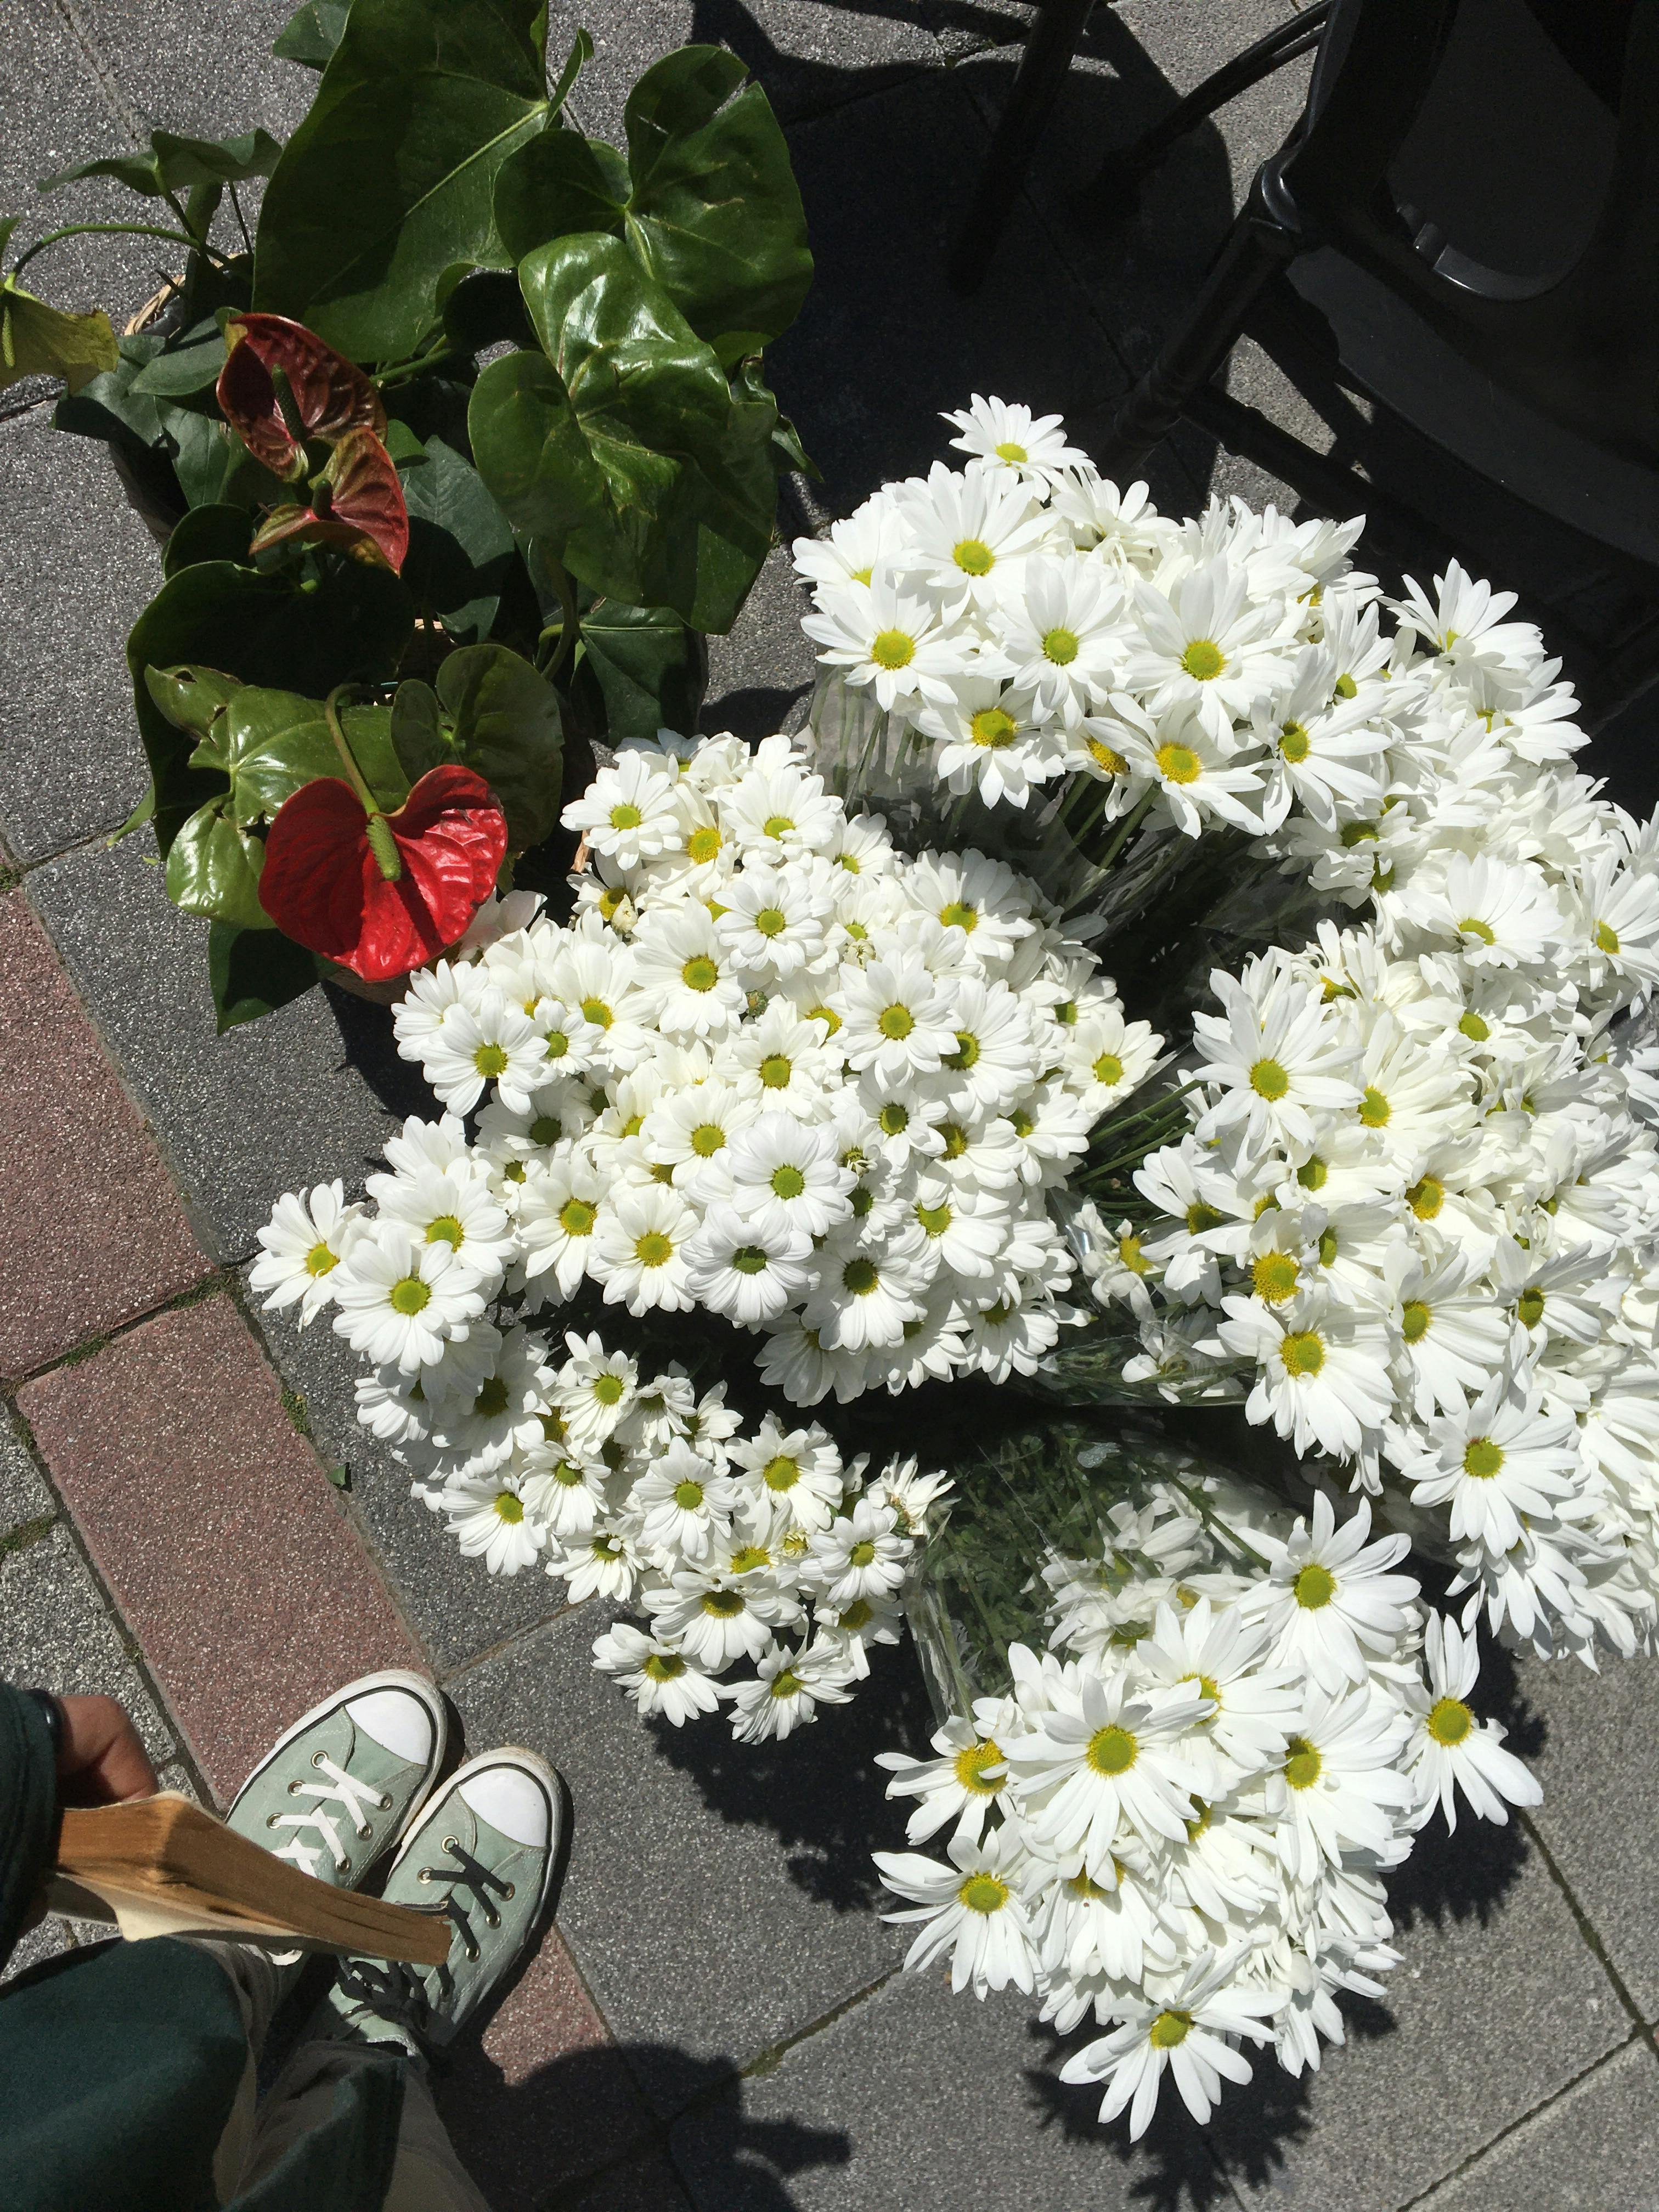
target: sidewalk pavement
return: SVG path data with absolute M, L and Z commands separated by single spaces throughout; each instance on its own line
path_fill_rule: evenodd
M 223 1040 L 214 1036 L 200 929 L 167 903 L 147 836 L 106 846 L 143 784 L 120 647 L 155 577 L 155 551 L 93 447 L 51 434 L 39 397 L 21 390 L 0 422 L 0 573 L 9 731 L 0 760 L 0 1675 L 121 1696 L 172 1785 L 223 1803 L 251 1760 L 295 1713 L 348 1675 L 392 1662 L 428 1667 L 453 1700 L 471 1748 L 517 1740 L 552 1757 L 570 1783 L 575 1827 L 556 1929 L 443 2087 L 450 2124 L 499 2212 L 900 2212 L 933 2201 L 968 2212 L 1321 2207 L 1321 2212 L 1626 2212 L 1653 2199 L 1659 2160 L 1658 1663 L 1494 1672 L 1492 1688 L 1547 1792 L 1536 1820 L 1424 1844 L 1395 1893 L 1405 1962 L 1311 2083 L 1264 2071 L 1206 2136 L 1169 2111 L 1136 2150 L 1054 2077 L 1054 2047 L 1017 1995 L 981 2006 L 896 1972 L 902 1945 L 878 1919 L 868 1852 L 902 1832 L 869 1760 L 882 1744 L 926 1735 L 926 1705 L 908 1651 L 855 1704 L 781 1747 L 733 1747 L 717 1731 L 649 1731 L 588 1661 L 602 1607 L 563 1607 L 544 1577 L 496 1583 L 458 1552 L 352 1418 L 353 1360 L 331 1334 L 260 1319 L 244 1289 L 257 1228 L 282 1189 L 340 1175 L 357 1188 L 392 1121 L 423 1101 L 376 1010 L 321 992 Z M 1068 194 L 1105 146 L 1275 20 L 1275 0 L 1139 0 L 1099 11 L 988 284 L 972 301 L 949 294 L 939 269 L 1030 11 L 985 0 L 610 0 L 584 11 L 598 50 L 577 104 L 586 128 L 608 131 L 638 70 L 683 38 L 725 40 L 757 69 L 789 127 L 818 259 L 818 288 L 775 362 L 778 386 L 824 471 L 793 526 L 820 526 L 888 475 L 922 470 L 941 447 L 937 412 L 980 389 L 1079 414 L 1121 389 L 1201 269 L 1240 189 L 1296 110 L 1296 73 L 1261 88 L 1182 150 L 1115 239 L 1079 231 Z M 26 207 L 29 179 L 164 122 L 184 131 L 292 125 L 306 81 L 264 57 L 286 0 L 0 0 L 12 131 L 0 154 L 0 208 Z M 709 725 L 759 733 L 798 710 L 811 671 L 781 552 L 716 659 Z M 1213 488 L 1275 495 L 1255 471 L 1184 434 L 1151 471 L 1160 503 L 1188 512 Z M 58 281 L 130 313 L 157 280 L 142 240 L 67 252 Z M 1246 349 L 1233 387 L 1306 429 L 1305 409 Z M 32 1958 L 76 1938 L 50 1923 L 25 1946 Z

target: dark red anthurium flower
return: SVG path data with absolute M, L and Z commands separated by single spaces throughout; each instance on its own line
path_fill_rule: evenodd
M 337 714 L 336 691 L 325 710 L 348 778 L 314 778 L 281 805 L 270 826 L 259 884 L 260 901 L 276 925 L 294 941 L 370 981 L 388 981 L 431 960 L 464 935 L 477 908 L 494 890 L 508 839 L 505 812 L 483 778 L 458 763 L 442 763 L 419 778 L 402 806 L 388 814 L 378 807 L 356 762 Z
M 216 389 L 222 412 L 253 457 L 286 483 L 306 483 L 310 497 L 274 508 L 253 539 L 254 551 L 286 541 L 332 543 L 368 561 L 399 571 L 408 550 L 409 517 L 395 466 L 383 442 L 387 419 L 378 391 L 366 373 L 295 321 L 271 314 L 249 313 L 229 318 L 226 326 L 227 357 Z M 312 447 L 329 447 L 327 462 L 318 472 Z

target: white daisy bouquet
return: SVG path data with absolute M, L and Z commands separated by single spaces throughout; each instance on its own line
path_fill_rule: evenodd
M 1079 1313 L 1066 1298 L 1076 1261 L 1045 1200 L 1085 1152 L 1091 1127 L 1153 1067 L 1160 1041 L 1123 1014 L 1111 984 L 1035 885 L 979 852 L 900 852 L 878 815 L 848 811 L 783 737 L 750 750 L 727 738 L 626 750 L 564 813 L 587 848 L 563 922 L 519 894 L 492 908 L 451 956 L 415 975 L 393 1018 L 402 1054 L 420 1064 L 443 1112 L 407 1122 L 358 1206 L 336 1184 L 279 1202 L 252 1279 L 270 1304 L 321 1313 L 366 1360 L 359 1417 L 410 1465 L 416 1492 L 494 1572 L 544 1567 L 579 1597 L 606 1595 L 646 1620 L 600 1638 L 596 1661 L 676 1724 L 726 1699 L 740 1737 L 782 1735 L 866 1674 L 870 1644 L 896 1640 L 901 1585 L 943 1480 L 886 1453 L 879 1477 L 798 1409 L 958 1377 L 1031 1372 Z M 729 1368 L 727 1327 L 756 1347 L 745 1416 L 698 1371 Z M 611 1309 L 635 1324 L 621 1349 Z
M 1052 1203 L 1104 1315 L 1060 1342 L 1023 1386 L 1073 1407 L 1134 1398 L 1236 1404 L 1296 1455 L 1259 1452 L 1242 1486 L 1201 1464 L 1171 1477 L 1154 1441 L 1070 1450 L 1064 1421 L 958 1461 L 952 1522 L 934 1541 L 916 1618 L 947 1722 L 930 1763 L 899 1762 L 894 1793 L 922 1795 L 911 1840 L 955 1826 L 948 1864 L 887 1859 L 884 1872 L 925 1923 L 912 1962 L 951 1951 L 958 1985 L 1030 1987 L 1063 2026 L 1091 2015 L 1107 2033 L 1070 2066 L 1144 2129 L 1166 2066 L 1200 2118 L 1253 2041 L 1297 2071 L 1341 2026 L 1333 1994 L 1390 1962 L 1378 1880 L 1455 1781 L 1488 1818 L 1536 1792 L 1473 1708 L 1476 1624 L 1587 1660 L 1652 1642 L 1659 1559 L 1652 985 L 1659 979 L 1656 841 L 1572 769 L 1574 698 L 1512 600 L 1457 571 L 1392 602 L 1347 562 L 1360 526 L 1295 525 L 1232 502 L 1177 525 L 1093 472 L 1054 419 L 981 400 L 952 420 L 967 465 L 885 488 L 823 541 L 797 545 L 823 667 L 812 723 L 824 772 L 908 822 L 1020 861 L 1081 936 L 1103 937 L 1127 1006 L 1174 1039 L 1169 1066 L 1103 1122 Z M 1462 1626 L 1423 1609 L 1414 1581 L 1382 1574 L 1414 1540 L 1448 1568 Z M 1212 1733 L 1279 1684 L 1289 1702 L 1249 1748 L 1218 1758 Z M 1240 1876 L 1231 1894 L 1187 1868 L 1211 1850 Z M 1310 1478 L 1368 1493 L 1343 1521 Z M 1193 1656 L 1227 1649 L 1232 1679 Z

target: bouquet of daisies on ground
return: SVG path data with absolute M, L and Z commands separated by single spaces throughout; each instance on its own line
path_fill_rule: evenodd
M 807 1409 L 972 1376 L 995 1382 L 1036 1369 L 1079 1312 L 1067 1298 L 1077 1261 L 1046 1200 L 1085 1152 L 1091 1128 L 1150 1072 L 1159 1048 L 1036 886 L 978 851 L 898 850 L 878 813 L 848 809 L 784 736 L 750 750 L 730 737 L 626 750 L 563 815 L 586 848 L 566 920 L 517 894 L 489 910 L 453 954 L 415 976 L 394 1017 L 398 1043 L 434 1089 L 434 1116 L 410 1119 L 358 1204 L 335 1184 L 279 1201 L 252 1285 L 306 1321 L 324 1311 L 364 1361 L 359 1418 L 409 1465 L 416 1492 L 494 1572 L 538 1568 L 631 1612 L 595 1649 L 644 1710 L 678 1723 L 726 1706 L 739 1737 L 781 1736 L 867 1674 L 872 1644 L 897 1640 L 906 1571 L 945 1482 L 907 1452 L 845 1450 Z M 698 1381 L 704 1370 L 729 1376 L 737 1344 L 752 1348 L 749 1383 Z
M 1395 602 L 1348 562 L 1359 525 L 1297 524 L 1231 502 L 1177 524 L 1091 471 L 1054 419 L 982 400 L 952 420 L 967 465 L 884 488 L 824 539 L 798 544 L 823 671 L 811 722 L 824 773 L 901 821 L 1019 864 L 1108 960 L 1127 1006 L 1171 1040 L 1150 1083 L 1103 1115 L 1051 1203 L 1099 1311 L 1059 1341 L 1029 1382 L 1071 1411 L 1135 1399 L 1239 1407 L 1261 1438 L 1243 1484 L 1148 1441 L 1066 1443 L 1061 1421 L 955 1468 L 960 1496 L 932 1547 L 918 1626 L 947 1721 L 927 1761 L 894 1758 L 893 1794 L 917 1799 L 909 1839 L 947 1847 L 880 1860 L 920 1929 L 910 1962 L 950 1954 L 957 1987 L 1030 1989 L 1057 2025 L 1102 2031 L 1066 2067 L 1144 2130 L 1166 2070 L 1197 2118 L 1261 2044 L 1296 2073 L 1342 2033 L 1335 1992 L 1367 1988 L 1392 1960 L 1381 1882 L 1437 1803 L 1497 1817 L 1537 1790 L 1473 1705 L 1478 1621 L 1544 1653 L 1628 1653 L 1653 1641 L 1659 1573 L 1659 1209 L 1651 988 L 1659 977 L 1659 842 L 1573 769 L 1575 700 L 1512 600 L 1457 571 Z M 1455 1619 L 1433 1613 L 1398 1565 L 1413 1542 L 1449 1571 Z

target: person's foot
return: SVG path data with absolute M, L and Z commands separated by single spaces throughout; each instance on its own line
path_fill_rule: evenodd
M 348 1684 L 294 1723 L 248 1777 L 226 1818 L 228 1826 L 307 1873 L 337 1887 L 356 1888 L 404 1834 L 426 1802 L 444 1755 L 447 1721 L 441 1699 L 434 1685 L 411 1672 L 388 1669 Z M 292 1966 L 303 1956 L 298 1951 L 276 1954 L 278 1966 Z
M 506 1747 L 468 1760 L 448 1779 L 404 1838 L 383 1889 L 386 1901 L 447 1913 L 453 1926 L 449 1960 L 440 1968 L 397 1965 L 361 1957 L 343 1958 L 309 2033 L 343 2035 L 373 2042 L 396 2042 L 412 2051 L 447 2044 L 517 1965 L 538 1931 L 550 1892 L 563 1825 L 559 1782 L 551 1767 L 530 1751 Z

